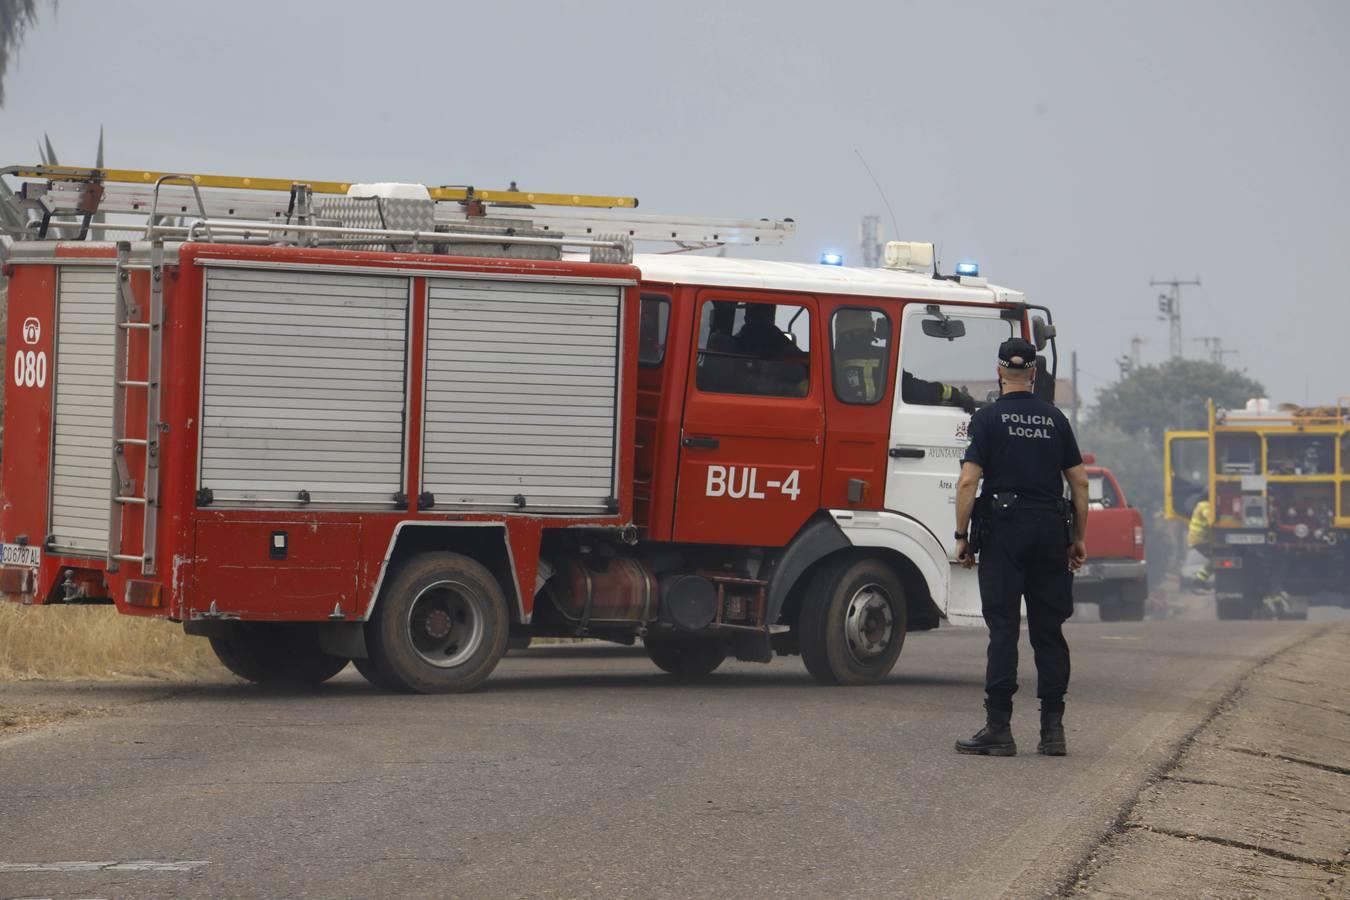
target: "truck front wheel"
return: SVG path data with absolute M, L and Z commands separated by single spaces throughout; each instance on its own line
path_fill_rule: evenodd
M 366 641 L 369 658 L 362 669 L 370 668 L 375 676 L 366 675 L 375 684 L 413 693 L 444 693 L 470 691 L 488 677 L 504 654 L 509 636 L 510 618 L 504 592 L 489 569 L 469 557 L 452 553 L 433 553 L 405 560 L 384 592 L 367 627 Z
M 878 682 L 891 671 L 901 652 L 907 627 L 906 603 L 900 580 L 887 564 L 876 558 L 855 558 L 829 564 L 814 576 L 803 599 L 799 624 L 801 655 L 811 676 L 822 685 L 857 685 Z
M 323 653 L 319 644 L 316 625 L 308 623 L 235 623 L 227 634 L 209 638 L 212 648 L 220 662 L 234 674 L 249 681 L 266 685 L 312 685 L 322 683 L 339 673 L 347 665 L 348 659 Z

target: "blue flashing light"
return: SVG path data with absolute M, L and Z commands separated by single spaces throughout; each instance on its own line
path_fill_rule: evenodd
M 956 264 L 955 271 L 958 276 L 979 276 L 979 267 L 978 263 L 971 261 L 961 261 Z
M 820 257 L 820 264 L 831 266 L 842 266 L 844 263 L 843 255 L 837 252 L 831 251 L 823 251 Z

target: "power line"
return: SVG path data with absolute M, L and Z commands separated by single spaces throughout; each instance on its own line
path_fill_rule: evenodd
M 1208 352 L 1211 362 L 1223 365 L 1225 356 L 1238 354 L 1238 349 L 1224 349 L 1223 344 L 1223 338 L 1216 336 L 1204 336 L 1191 339 L 1194 341 L 1203 344 Z

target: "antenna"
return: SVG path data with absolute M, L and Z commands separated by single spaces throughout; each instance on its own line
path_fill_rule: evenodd
M 900 235 L 897 220 L 892 207 L 881 185 L 858 148 L 855 146 L 854 151 L 878 191 L 891 219 L 894 233 L 898 239 Z

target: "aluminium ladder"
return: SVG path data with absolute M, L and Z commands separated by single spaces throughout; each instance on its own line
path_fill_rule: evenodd
M 107 568 L 114 573 L 124 561 L 138 563 L 143 575 L 154 575 L 157 569 L 155 553 L 159 507 L 160 409 L 164 305 L 163 301 L 164 251 L 162 242 L 151 243 L 149 265 L 130 262 L 130 242 L 119 242 L 117 247 L 112 428 L 112 455 Z M 133 505 L 143 509 L 140 553 L 123 552 L 124 509 Z M 145 404 L 144 437 L 134 437 L 127 434 L 127 396 L 132 391 L 143 391 Z M 146 373 L 143 380 L 133 380 L 129 374 L 130 343 L 136 334 L 146 335 Z M 132 271 L 148 271 L 150 278 L 149 299 L 143 312 L 131 289 L 130 278 Z M 140 478 L 141 493 L 135 493 L 137 484 L 126 459 L 126 447 L 141 447 L 145 454 Z

